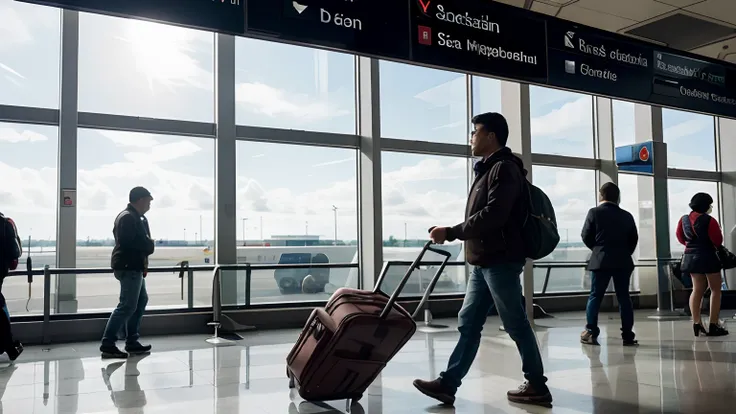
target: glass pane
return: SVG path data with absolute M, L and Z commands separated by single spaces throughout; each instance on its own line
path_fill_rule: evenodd
M 413 261 L 428 238 L 428 229 L 433 226 L 453 226 L 463 221 L 468 188 L 468 159 L 456 157 L 422 155 L 388 152 L 383 152 L 382 157 L 382 201 L 383 217 L 384 261 Z M 464 266 L 453 266 L 446 269 L 435 290 L 436 293 L 465 292 L 466 271 Z M 434 267 L 415 273 L 410 280 L 410 285 L 403 294 L 418 294 L 421 281 L 428 282 L 433 275 Z M 406 266 L 391 266 L 383 290 L 390 293 L 407 270 Z M 442 246 L 453 254 L 451 260 L 464 262 L 464 254 L 461 243 L 457 241 Z M 440 261 L 440 256 L 430 252 L 424 257 L 428 261 Z
M 132 19 L 124 19 L 92 14 L 79 13 L 79 107 L 82 111 L 146 117 L 210 122 L 214 121 L 214 35 L 210 33 Z
M 614 143 L 616 147 L 635 144 L 635 104 L 629 102 L 613 100 L 613 125 Z
M 214 220 L 214 140 L 207 139 L 102 130 L 80 129 L 78 145 L 78 176 L 77 267 L 109 268 L 111 251 L 114 244 L 112 232 L 114 220 L 119 212 L 126 208 L 130 189 L 140 185 L 150 190 L 154 199 L 151 209 L 146 215 L 149 221 L 152 237 L 156 243 L 156 250 L 149 260 L 150 267 L 174 266 L 185 260 L 194 265 L 203 265 L 213 256 Z M 77 276 L 77 291 L 80 311 L 109 310 L 117 304 L 119 287 L 110 273 L 96 275 Z M 181 298 L 179 273 L 151 273 L 146 280 L 149 296 L 149 308 L 186 307 L 187 297 Z M 211 278 L 196 273 L 194 306 L 205 306 L 211 303 Z
M 662 114 L 663 118 L 664 140 L 667 145 L 667 153 L 668 167 L 673 168 L 714 171 L 716 170 L 715 129 L 714 117 L 705 115 L 667 109 L 663 109 Z
M 680 218 L 691 211 L 689 203 L 693 195 L 699 192 L 703 192 L 708 194 L 715 200 L 711 216 L 721 223 L 718 201 L 718 188 L 717 183 L 689 180 L 670 179 L 668 182 L 668 198 L 670 229 L 671 255 L 675 258 L 679 258 L 684 251 L 684 247 L 678 242 L 675 232 Z
M 236 122 L 243 125 L 354 134 L 355 130 L 355 84 L 354 57 L 350 55 L 245 38 L 236 38 Z
M 651 259 L 656 258 L 656 252 L 653 238 L 654 234 L 653 205 L 652 199 L 653 195 L 653 177 L 633 175 L 634 174 L 619 174 L 618 178 L 619 182 L 618 185 L 621 191 L 621 208 L 631 213 L 636 223 L 639 234 L 639 242 L 634 255 L 635 260 L 641 259 Z
M 237 146 L 237 214 L 239 227 L 238 262 L 256 264 L 357 263 L 357 154 L 355 150 L 238 141 Z M 296 269 L 283 268 L 275 271 L 255 271 L 252 276 L 251 303 L 327 300 L 337 288 L 346 286 L 354 288 L 358 286 L 358 269 L 330 269 L 318 268 Z M 238 293 L 238 303 L 245 301 L 245 292 Z M 274 174 L 276 164 L 280 169 Z
M 530 86 L 532 148 L 533 152 L 548 154 L 591 158 L 593 154 L 593 96 L 534 86 Z
M 0 190 L 0 212 L 14 220 L 23 243 L 24 253 L 19 262 L 19 270 L 25 269 L 30 255 L 33 268 L 41 268 L 46 265 L 56 267 L 56 216 L 58 129 L 55 127 L 0 123 L 0 176 L 6 184 L 13 183 Z M 5 279 L 2 288 L 11 315 L 32 314 L 39 314 L 43 312 L 43 277 L 34 277 L 31 301 L 29 301 L 27 277 L 10 277 Z
M 458 144 L 467 144 L 469 140 L 468 129 L 469 121 L 467 111 L 466 77 L 462 74 L 384 61 L 380 61 L 381 128 L 383 137 Z
M 472 111 L 473 115 L 488 112 L 502 112 L 501 95 L 501 81 L 496 79 L 482 77 L 476 76 L 472 76 L 472 102 L 473 106 Z
M 60 29 L 60 9 L 26 4 L 10 0 L 0 0 L 0 104 L 6 104 L 35 107 L 58 108 L 59 103 Z
M 595 171 L 541 166 L 533 166 L 533 176 L 534 184 L 546 192 L 554 206 L 557 217 L 557 223 L 561 239 L 557 249 L 549 256 L 540 261 L 570 262 L 586 262 L 590 252 L 582 242 L 581 233 L 585 218 L 590 208 L 596 206 Z

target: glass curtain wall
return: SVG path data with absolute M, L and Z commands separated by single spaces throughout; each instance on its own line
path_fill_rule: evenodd
M 16 219 L 34 265 L 109 268 L 113 219 L 126 206 L 129 189 L 140 184 L 150 189 L 155 200 L 148 216 L 156 248 L 153 266 L 213 265 L 218 252 L 218 218 L 226 211 L 232 263 L 276 264 L 359 263 L 361 214 L 372 214 L 361 205 L 361 152 L 356 102 L 362 98 L 356 84 L 357 60 L 353 55 L 243 38 L 233 38 L 154 23 L 82 13 L 64 28 L 59 9 L 0 0 L 0 156 L 0 172 L 21 187 L 12 194 L 0 192 L 0 210 Z M 381 197 L 371 201 L 381 209 L 384 261 L 412 261 L 432 225 L 454 225 L 462 220 L 474 160 L 467 152 L 472 114 L 503 110 L 503 82 L 494 79 L 380 60 L 379 108 Z M 531 142 L 532 180 L 549 194 L 557 210 L 562 240 L 557 250 L 536 265 L 535 292 L 586 292 L 590 283 L 583 269 L 588 253 L 580 238 L 583 215 L 596 204 L 597 160 L 595 96 L 532 86 L 528 87 Z M 692 193 L 703 190 L 720 200 L 714 117 L 664 109 L 664 137 L 669 147 L 671 220 L 682 214 Z M 308 269 L 254 272 L 248 296 L 238 281 L 237 304 L 325 300 L 338 286 L 359 287 L 359 269 Z M 110 273 L 69 277 L 54 285 L 52 308 L 68 299 L 74 304 L 63 313 L 108 311 L 114 307 L 118 291 Z M 190 295 L 194 306 L 211 306 L 211 277 L 199 271 L 192 286 L 184 286 L 175 273 L 154 274 L 149 280 L 150 308 L 182 308 Z M 436 294 L 464 293 L 467 274 L 461 243 L 447 244 L 455 262 L 442 277 Z M 40 313 L 42 288 L 35 288 L 27 309 L 25 279 L 9 279 L 4 286 L 12 314 Z M 615 145 L 633 142 L 633 104 L 613 102 Z M 624 205 L 641 221 L 637 186 L 650 185 L 643 177 L 620 176 Z M 219 206 L 217 188 L 224 173 L 234 181 L 234 205 Z M 219 120 L 217 98 L 230 90 L 231 122 Z M 405 294 L 419 294 L 432 269 L 424 269 L 412 279 Z M 226 152 L 218 144 L 218 131 L 236 131 Z M 220 155 L 235 156 L 234 169 L 217 167 Z M 394 284 L 407 267 L 398 263 L 389 278 Z M 76 76 L 78 88 L 65 87 L 64 76 Z M 79 32 L 79 44 L 70 44 L 65 33 Z M 571 268 L 547 270 L 546 264 L 570 264 Z M 73 62 L 61 72 L 60 56 Z M 71 204 L 59 206 L 64 195 L 73 197 Z M 649 257 L 654 253 L 637 251 L 637 257 Z

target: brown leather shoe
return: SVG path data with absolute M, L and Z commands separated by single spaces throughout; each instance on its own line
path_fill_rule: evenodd
M 515 403 L 524 404 L 532 404 L 546 406 L 551 406 L 552 400 L 551 394 L 546 386 L 539 387 L 534 387 L 527 381 L 516 390 L 508 391 L 507 396 L 508 400 Z
M 449 389 L 441 383 L 439 379 L 436 379 L 432 381 L 426 381 L 417 379 L 412 383 L 420 392 L 445 404 L 449 405 L 453 405 L 455 401 L 455 392 Z
M 600 345 L 597 340 L 597 337 L 594 336 L 592 332 L 591 332 L 586 329 L 581 333 L 580 337 L 580 341 L 582 344 L 595 345 Z

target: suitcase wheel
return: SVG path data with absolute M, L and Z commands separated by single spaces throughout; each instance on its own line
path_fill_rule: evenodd
M 293 376 L 290 371 L 289 372 L 287 368 L 287 376 L 289 380 L 289 385 L 288 385 L 290 389 L 294 389 L 295 387 L 295 380 Z

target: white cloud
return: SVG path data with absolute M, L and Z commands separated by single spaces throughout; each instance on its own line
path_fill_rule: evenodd
M 123 147 L 132 147 L 149 148 L 159 144 L 159 142 L 150 134 L 124 131 L 104 130 L 97 130 L 97 132 L 110 140 L 118 146 Z
M 53 211 L 56 201 L 56 168 L 50 168 L 35 169 L 31 168 L 17 168 L 0 161 L 0 175 L 6 183 L 15 183 L 13 191 L 8 191 L 7 188 L 3 191 L 7 195 L 2 197 L 0 208 L 4 209 L 13 208 L 21 209 L 28 213 L 39 212 L 49 212 Z
M 564 138 L 574 140 L 586 139 L 591 139 L 592 135 L 592 101 L 590 96 L 582 96 L 574 101 L 566 103 L 559 108 L 551 111 L 541 116 L 532 118 L 531 123 L 532 134 L 536 137 L 556 136 L 557 135 L 565 134 Z M 581 131 L 587 131 L 583 134 L 570 133 L 576 130 Z
M 0 4 L 0 39 L 3 39 L 0 43 L 0 51 L 27 44 L 33 42 L 33 35 L 24 18 L 16 9 L 15 7 L 11 6 L 12 2 L 6 2 L 6 5 Z
M 467 177 L 467 159 L 463 158 L 458 158 L 449 162 L 444 162 L 437 158 L 425 158 L 416 164 L 411 166 L 403 167 L 397 170 L 382 174 L 384 183 L 406 183 L 424 181 L 447 180 L 454 180 Z
M 319 163 L 312 165 L 312 167 L 321 167 L 334 165 L 346 163 L 351 162 L 355 162 L 355 157 L 350 157 L 348 158 L 330 161 Z
M 180 158 L 192 155 L 202 150 L 203 149 L 190 140 L 181 140 L 181 141 L 152 146 L 151 152 L 132 152 L 124 154 L 125 158 L 135 163 L 155 163 L 174 160 Z
M 561 168 L 535 166 L 532 172 L 536 175 L 533 179 L 535 184 L 541 188 L 549 196 L 552 201 L 557 200 L 566 200 L 573 196 L 582 192 L 589 194 L 592 199 L 594 190 L 590 176 L 590 171 Z
M 342 116 L 351 115 L 352 111 L 332 106 L 327 100 L 322 100 L 302 94 L 292 94 L 265 84 L 256 82 L 257 83 L 241 83 L 236 86 L 236 101 L 253 113 L 270 117 L 285 116 L 299 118 L 311 122 L 320 121 Z
M 464 110 L 466 99 L 466 93 L 465 76 L 458 74 L 456 78 L 427 89 L 415 95 L 414 97 L 435 107 L 453 106 L 454 103 L 461 102 L 464 104 L 454 106 L 463 106 L 458 110 Z
M 674 141 L 683 138 L 689 138 L 702 132 L 708 131 L 709 138 L 712 139 L 714 132 L 714 125 L 712 117 L 702 116 L 697 116 L 664 129 L 663 134 L 666 141 Z
M 0 127 L 0 142 L 18 143 L 25 142 L 35 142 L 46 141 L 49 139 L 45 135 L 29 130 L 17 130 L 12 128 Z

